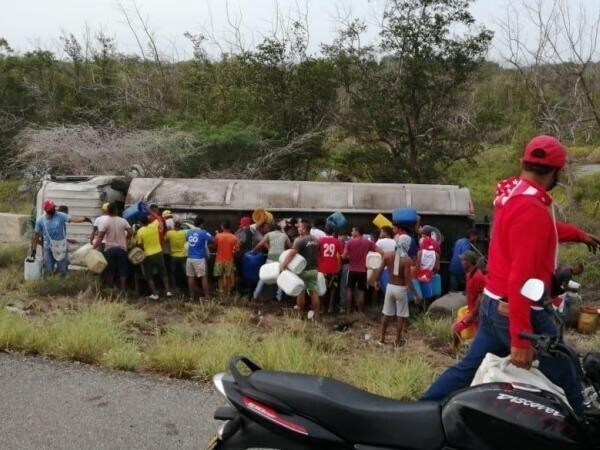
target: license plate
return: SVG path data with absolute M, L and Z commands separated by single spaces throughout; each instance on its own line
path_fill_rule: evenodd
M 207 444 L 206 449 L 207 450 L 215 450 L 220 442 L 218 436 L 214 436 L 211 441 Z

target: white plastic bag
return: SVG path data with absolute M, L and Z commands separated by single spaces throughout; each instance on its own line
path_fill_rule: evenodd
M 488 353 L 479 367 L 471 384 L 473 386 L 482 384 L 498 382 L 507 383 L 516 383 L 530 386 L 553 393 L 563 400 L 568 406 L 569 403 L 562 388 L 554 384 L 537 368 L 538 361 L 534 361 L 534 366 L 529 371 L 515 366 L 510 361 L 510 357 L 506 357 L 502 358 L 490 353 Z

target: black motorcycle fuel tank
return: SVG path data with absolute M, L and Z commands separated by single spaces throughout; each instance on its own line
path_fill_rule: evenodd
M 591 448 L 585 429 L 569 407 L 552 394 L 524 386 L 515 386 L 505 383 L 491 383 L 465 389 L 455 394 L 447 400 L 442 409 L 442 420 L 449 447 L 467 450 L 517 450 L 521 449 L 534 450 L 586 450 Z

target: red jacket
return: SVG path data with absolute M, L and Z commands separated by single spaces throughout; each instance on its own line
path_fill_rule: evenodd
M 520 294 L 520 290 L 525 281 L 531 278 L 537 278 L 543 280 L 549 291 L 556 266 L 558 242 L 580 242 L 586 237 L 586 233 L 574 226 L 554 221 L 552 209 L 552 199 L 542 187 L 528 180 L 520 180 L 512 178 L 499 183 L 495 203 L 494 219 L 489 252 L 486 291 L 493 296 L 508 299 L 510 306 L 509 321 L 511 345 L 518 348 L 527 348 L 531 346 L 530 342 L 519 338 L 520 331 L 532 332 L 530 317 L 531 306 L 536 305 Z

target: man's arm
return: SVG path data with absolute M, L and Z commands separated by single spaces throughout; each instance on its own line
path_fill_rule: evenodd
M 407 287 L 414 297 L 415 303 L 420 304 L 421 300 L 413 284 L 413 278 L 412 265 L 408 263 L 404 263 L 404 275 L 406 282 Z
M 94 249 L 96 249 L 99 247 L 103 240 L 106 235 L 106 231 L 101 231 L 96 239 L 91 242 Z
M 77 216 L 69 216 L 68 221 L 70 223 L 87 223 L 85 222 L 92 224 L 93 222 L 89 217 Z
M 267 246 L 267 241 L 266 237 L 263 237 L 256 245 L 253 249 L 252 251 L 255 252 L 262 248 L 266 248 Z
M 585 243 L 591 252 L 595 253 L 600 245 L 600 239 L 595 235 L 587 233 L 576 226 L 560 222 L 556 222 L 556 226 L 559 242 L 564 243 Z

